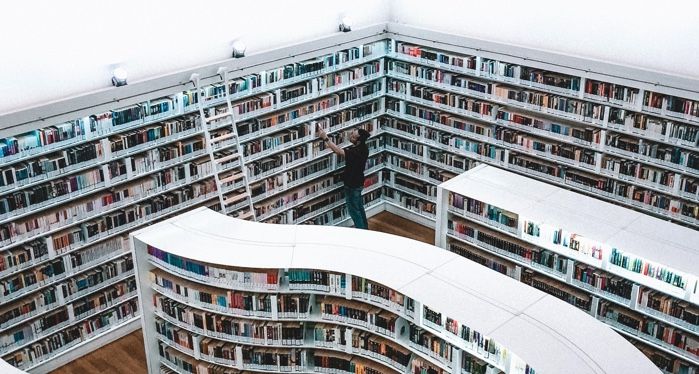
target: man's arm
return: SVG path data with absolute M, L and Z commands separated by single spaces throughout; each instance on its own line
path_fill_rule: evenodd
M 316 133 L 318 137 L 322 139 L 335 154 L 345 157 L 345 151 L 334 143 L 327 135 L 325 131 L 318 125 L 316 125 Z

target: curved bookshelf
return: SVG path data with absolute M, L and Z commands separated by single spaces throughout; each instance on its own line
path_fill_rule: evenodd
M 619 333 L 654 348 L 656 352 L 648 355 L 665 371 L 694 373 L 699 362 L 697 351 L 697 326 L 698 303 L 696 266 L 698 258 L 692 245 L 699 237 L 695 231 L 666 222 L 486 165 L 480 165 L 439 186 L 436 243 L 440 246 L 574 305 L 610 326 Z
M 452 253 L 422 243 L 382 233 L 328 227 L 271 225 L 235 219 L 201 207 L 131 234 L 143 317 L 142 321 L 149 371 L 206 372 L 217 369 L 262 372 L 397 373 L 533 373 L 537 372 L 618 373 L 654 373 L 659 371 L 642 353 L 608 327 L 554 297 L 483 268 Z

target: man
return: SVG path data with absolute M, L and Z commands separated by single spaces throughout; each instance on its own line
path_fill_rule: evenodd
M 345 158 L 346 162 L 343 176 L 346 204 L 348 212 L 354 223 L 355 228 L 364 229 L 368 229 L 368 223 L 364 207 L 362 195 L 362 191 L 364 184 L 364 171 L 369 152 L 365 143 L 371 134 L 363 129 L 353 129 L 349 135 L 349 139 L 352 145 L 346 149 L 342 149 L 329 139 L 325 131 L 317 125 L 316 128 L 316 133 L 334 153 Z

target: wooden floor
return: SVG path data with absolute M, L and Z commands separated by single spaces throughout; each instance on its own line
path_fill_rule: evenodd
M 375 231 L 383 232 L 405 237 L 424 242 L 430 244 L 434 244 L 435 234 L 433 229 L 414 223 L 414 222 L 391 213 L 384 211 L 374 216 L 369 219 L 369 229 Z
M 88 373 L 111 374 L 139 374 L 147 372 L 146 360 L 141 329 L 130 334 L 64 366 L 52 372 L 52 374 L 84 374 Z M 369 226 L 370 230 L 383 232 L 406 237 L 430 244 L 434 244 L 434 230 L 430 229 L 398 216 L 387 212 L 382 212 L 369 219 Z
M 70 363 L 59 368 L 51 373 L 70 374 L 84 374 L 88 373 L 111 374 L 139 374 L 147 372 L 146 360 L 143 341 L 143 336 L 140 329 L 96 350 Z

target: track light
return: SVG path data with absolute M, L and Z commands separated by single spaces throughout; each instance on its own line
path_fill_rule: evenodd
M 121 67 L 118 67 L 113 70 L 112 75 L 112 84 L 117 87 L 127 85 L 127 73 L 125 69 Z
M 352 25 L 352 21 L 350 17 L 346 16 L 343 16 L 341 20 L 339 26 L 339 31 L 346 32 L 350 32 L 351 30 Z
M 233 42 L 232 49 L 233 47 L 232 56 L 233 58 L 237 58 L 244 57 L 245 55 L 246 47 L 245 43 L 240 40 L 237 40 Z

